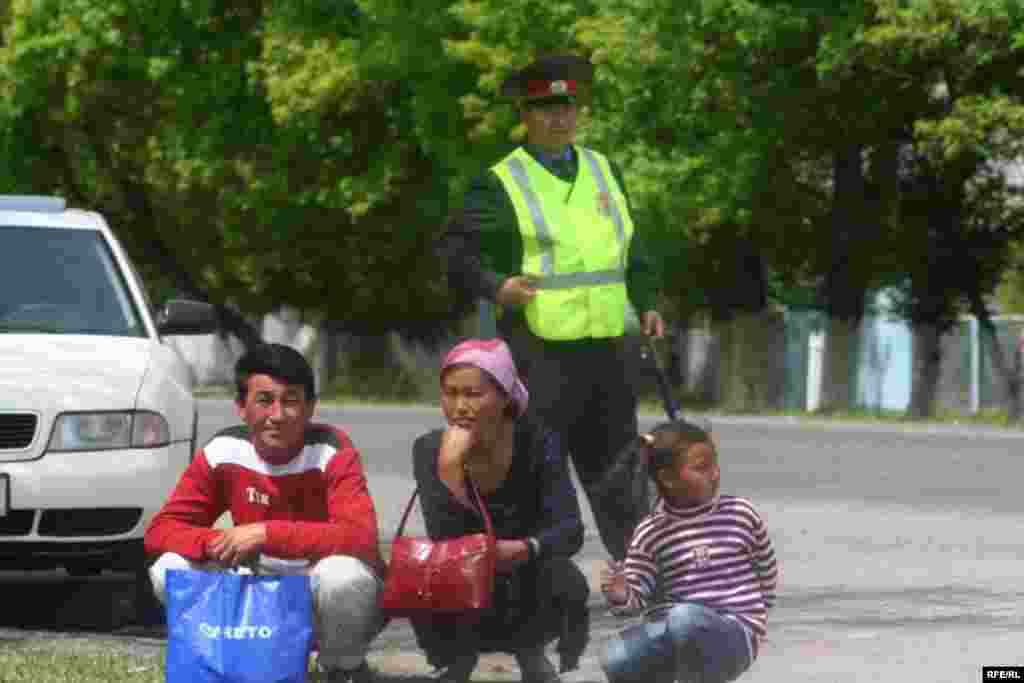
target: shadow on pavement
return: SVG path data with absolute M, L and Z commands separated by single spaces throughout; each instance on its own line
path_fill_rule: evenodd
M 64 632 L 95 631 L 109 633 L 130 629 L 141 635 L 159 637 L 165 634 L 162 610 L 157 609 L 147 600 L 138 598 L 134 576 L 130 574 L 104 574 L 86 578 L 71 577 L 61 572 L 50 572 L 35 574 L 0 572 L 0 604 L 18 606 L 13 609 L 0 610 L 0 629 L 48 630 Z
M 0 604 L 14 607 L 0 610 L 0 646 L 41 639 L 87 638 L 108 647 L 111 635 L 130 651 L 149 655 L 160 653 L 167 635 L 162 612 L 140 615 L 136 607 L 136 585 L 132 574 L 104 574 L 86 578 L 71 577 L 61 572 L 38 574 L 0 572 Z M 391 621 L 371 645 L 368 656 L 379 683 L 428 683 L 435 680 L 419 651 L 411 628 L 406 620 Z M 473 677 L 475 683 L 519 683 L 519 673 L 510 657 L 492 655 L 484 657 Z M 588 654 L 593 655 L 600 643 L 617 624 L 604 610 L 597 609 L 593 615 L 591 644 Z M 565 683 L 605 683 L 604 678 L 589 667 L 562 676 Z

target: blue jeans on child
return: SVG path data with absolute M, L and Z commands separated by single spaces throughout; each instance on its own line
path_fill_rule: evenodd
M 736 679 L 749 668 L 753 660 L 749 632 L 737 621 L 696 603 L 682 603 L 673 607 L 662 620 L 631 625 L 609 641 L 602 654 L 601 665 L 611 683 L 666 683 L 677 680 L 688 683 L 727 683 Z

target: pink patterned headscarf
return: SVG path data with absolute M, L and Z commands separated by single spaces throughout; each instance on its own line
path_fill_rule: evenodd
M 471 365 L 487 373 L 506 393 L 516 404 L 520 417 L 527 409 L 529 393 L 521 380 L 507 344 L 502 339 L 469 339 L 458 344 L 446 355 L 442 363 L 440 372 L 442 376 L 449 366 L 460 364 Z

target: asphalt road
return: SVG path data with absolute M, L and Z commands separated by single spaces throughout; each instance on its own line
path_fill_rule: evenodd
M 711 417 L 720 442 L 724 492 L 748 496 L 758 505 L 775 543 L 781 567 L 780 602 L 770 616 L 768 644 L 744 680 L 772 683 L 794 682 L 931 681 L 962 683 L 980 681 L 982 665 L 1024 665 L 1024 541 L 1020 532 L 1024 500 L 1018 491 L 1024 470 L 1024 433 L 988 428 L 835 425 L 803 420 Z M 0 609 L 0 641 L 62 638 L 72 642 L 118 643 L 138 653 L 159 653 L 163 644 L 157 633 L 124 626 L 132 610 L 124 576 L 107 575 L 86 581 L 73 581 L 60 574 L 31 575 L 0 574 L 0 605 L 31 604 L 34 611 Z M 390 541 L 412 488 L 410 446 L 416 435 L 442 423 L 437 410 L 355 407 L 341 410 L 321 408 L 319 418 L 345 425 L 363 456 L 380 520 L 382 541 Z M 404 623 L 396 621 L 375 641 L 371 657 L 383 681 L 424 681 L 427 670 Z M 603 682 L 595 660 L 602 641 L 626 623 L 609 616 L 595 590 L 592 644 L 579 671 L 565 676 L 566 683 Z M 228 402 L 202 401 L 201 439 L 236 420 Z M 483 662 L 473 679 L 478 682 L 519 680 L 511 659 L 496 657 Z M 605 556 L 596 535 L 590 532 L 578 560 L 594 579 Z M 588 530 L 594 528 L 588 507 L 583 503 Z M 410 532 L 422 530 L 419 518 L 411 521 Z

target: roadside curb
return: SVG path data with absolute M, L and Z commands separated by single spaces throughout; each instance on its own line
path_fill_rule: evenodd
M 766 415 L 689 411 L 684 408 L 680 411 L 680 417 L 690 417 L 708 419 L 712 425 L 723 424 L 742 426 L 761 426 L 787 428 L 800 427 L 811 427 L 826 430 L 856 430 L 889 433 L 983 436 L 998 438 L 1024 439 L 1024 425 L 1017 427 L 965 422 L 938 423 L 928 422 L 896 422 L 849 419 L 831 419 L 811 414 L 797 416 L 793 415 Z M 325 403 L 321 407 L 330 411 L 349 412 L 377 412 L 382 410 L 440 417 L 439 405 L 421 404 L 367 404 Z M 663 411 L 641 409 L 637 414 L 641 421 L 647 423 L 657 423 L 667 419 Z M 206 397 L 197 399 L 199 403 L 230 404 L 231 399 Z

